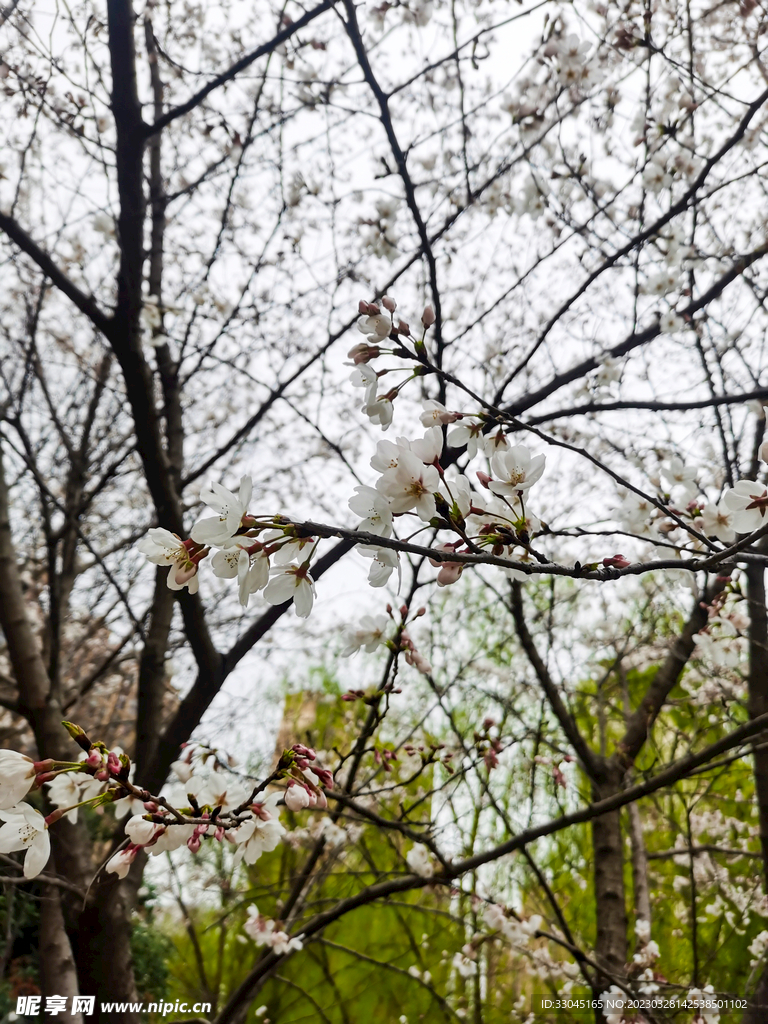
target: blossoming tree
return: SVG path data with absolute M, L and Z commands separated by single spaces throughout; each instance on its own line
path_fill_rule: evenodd
M 620 1024 L 622 998 L 678 993 L 691 1020 L 712 1021 L 732 982 L 701 956 L 700 890 L 719 885 L 714 910 L 749 946 L 744 1020 L 759 1021 L 768 1003 L 767 940 L 757 922 L 768 906 L 768 636 L 764 582 L 766 522 L 766 299 L 764 10 L 758 3 L 507 3 L 503 0 L 291 3 L 30 5 L 21 0 L 0 11 L 4 161 L 0 183 L 3 288 L 0 460 L 0 599 L 6 751 L 0 758 L 0 851 L 15 874 L 7 884 L 41 886 L 41 990 L 46 993 L 132 1002 L 131 915 L 148 861 L 161 853 L 186 866 L 216 847 L 245 875 L 292 838 L 283 821 L 308 817 L 275 917 L 251 907 L 244 925 L 252 962 L 232 990 L 215 992 L 217 1024 L 243 1021 L 283 962 L 306 955 L 340 919 L 409 891 L 443 890 L 457 901 L 465 934 L 442 993 L 419 973 L 445 1015 L 482 1017 L 493 944 L 511 943 L 550 986 L 602 998 L 595 1018 Z M 238 778 L 218 756 L 208 712 L 239 664 L 255 665 L 272 631 L 308 629 L 319 613 L 324 627 L 348 627 L 338 652 L 375 664 L 377 679 L 347 670 L 350 735 L 322 752 L 296 735 L 259 777 Z M 668 980 L 653 929 L 654 856 L 690 864 L 675 892 L 690 910 L 691 963 Z M 368 828 L 391 834 L 399 861 L 323 906 L 311 898 L 336 849 Z M 575 921 L 535 852 L 589 826 L 586 884 L 595 897 L 589 923 Z M 466 621 L 473 601 L 493 610 L 493 658 L 517 677 L 464 704 L 466 675 L 489 670 L 470 650 L 482 616 Z M 746 809 L 696 811 L 697 779 L 736 771 Z M 696 859 L 719 852 L 762 860 L 759 886 Z M 684 844 L 648 853 L 646 830 L 677 815 L 685 805 Z M 542 914 L 526 914 L 519 883 L 497 871 L 514 853 L 542 898 Z M 347 571 L 360 598 L 332 623 L 323 590 Z M 93 844 L 93 816 L 109 839 Z

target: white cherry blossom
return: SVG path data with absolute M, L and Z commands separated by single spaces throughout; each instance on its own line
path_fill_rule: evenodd
M 368 581 L 371 586 L 378 588 L 386 585 L 393 571 L 397 568 L 400 577 L 400 567 L 398 553 L 392 549 L 384 548 L 376 549 L 359 547 L 360 552 L 373 558 L 368 577 Z
M 237 828 L 227 832 L 225 837 L 238 846 L 234 858 L 236 864 L 243 860 L 248 864 L 253 864 L 261 856 L 262 852 L 269 852 L 277 847 L 285 830 L 277 815 L 276 804 L 283 794 L 276 792 L 269 795 L 259 806 L 258 815 L 247 820 Z
M 439 487 L 439 474 L 433 466 L 426 466 L 412 452 L 404 452 L 400 458 L 397 467 L 386 471 L 377 483 L 377 489 L 388 498 L 393 513 L 403 513 L 413 509 L 421 519 L 428 522 L 436 513 L 434 494 Z
M 366 389 L 366 404 L 375 396 L 378 384 L 378 375 L 375 369 L 367 364 L 359 364 L 354 371 L 350 374 L 349 379 L 353 386 L 358 387 L 362 387 Z
M 107 872 L 114 873 L 121 879 L 126 878 L 135 859 L 140 847 L 132 845 L 129 846 L 113 855 L 107 863 L 105 869 Z
M 510 447 L 507 437 L 500 431 L 496 431 L 482 439 L 482 448 L 484 453 L 489 460 L 498 453 L 508 451 Z
M 426 427 L 438 426 L 452 423 L 461 418 L 461 413 L 448 411 L 443 404 L 436 400 L 425 400 L 423 403 L 423 411 L 420 418 L 422 424 Z
M 362 408 L 362 410 L 369 418 L 374 425 L 380 425 L 383 431 L 387 430 L 392 422 L 394 408 L 391 393 L 375 396 L 371 393 L 366 394 L 366 401 Z
M 459 448 L 466 446 L 468 455 L 470 459 L 475 457 L 481 445 L 483 438 L 482 430 L 484 425 L 480 419 L 475 421 L 465 421 L 452 428 L 447 435 L 447 442 L 450 447 Z
M 173 824 L 167 826 L 163 826 L 151 845 L 147 846 L 146 850 L 152 857 L 181 848 L 194 835 L 195 826 L 191 824 Z
M 252 496 L 253 487 L 251 476 L 245 475 L 241 479 L 237 496 L 215 481 L 201 492 L 201 500 L 218 513 L 218 517 L 199 520 L 192 529 L 191 538 L 198 543 L 207 544 L 224 545 L 238 530 Z
M 291 937 L 284 931 L 277 929 L 275 922 L 260 915 L 254 904 L 248 908 L 248 919 L 243 926 L 244 930 L 258 946 L 265 945 L 270 946 L 278 955 L 284 955 L 295 950 L 300 950 L 304 947 L 300 937 Z
M 696 467 L 686 466 L 678 456 L 674 456 L 661 465 L 661 473 L 662 477 L 670 489 L 678 487 L 683 497 L 689 500 L 696 496 L 698 489 L 696 479 L 698 472 Z
M 474 976 L 478 970 L 478 966 L 476 962 L 460 952 L 457 952 L 452 959 L 452 965 L 462 977 L 467 978 Z
M 213 574 L 219 578 L 230 579 L 237 577 L 238 573 L 238 565 L 242 549 L 239 543 L 230 542 L 227 546 L 223 547 L 214 554 L 210 561 L 211 567 Z
M 31 758 L 15 751 L 2 749 L 0 753 L 0 808 L 8 808 L 20 803 L 32 787 L 36 777 L 35 763 Z
M 388 499 L 374 488 L 364 485 L 357 485 L 355 489 L 355 494 L 348 502 L 349 507 L 355 514 L 365 517 L 358 525 L 358 529 L 363 532 L 371 533 L 384 537 L 390 537 L 392 530 L 393 518 Z
M 726 491 L 721 502 L 732 512 L 732 525 L 734 530 L 740 533 L 750 533 L 759 529 L 768 522 L 766 515 L 768 511 L 768 491 L 764 485 L 753 481 L 743 479 L 736 482 L 733 488 Z
M 0 853 L 7 854 L 20 851 L 26 851 L 23 868 L 24 878 L 35 878 L 44 868 L 50 856 L 50 838 L 45 819 L 42 814 L 28 804 L 22 803 L 11 808 L 0 810 L 0 818 L 5 822 L 0 829 Z
M 302 561 L 310 552 L 315 542 L 315 538 L 310 536 L 308 537 L 297 537 L 281 545 L 271 558 L 276 565 L 283 565 L 293 561 Z
M 347 644 L 342 653 L 342 657 L 348 657 L 363 648 L 366 652 L 371 653 L 379 646 L 387 640 L 387 634 L 390 629 L 392 620 L 383 614 L 375 617 L 366 615 L 361 618 L 358 628 L 348 630 L 346 634 Z
M 182 784 L 187 783 L 193 774 L 193 768 L 191 764 L 186 761 L 178 760 L 171 763 L 171 768 Z
M 104 788 L 102 783 L 95 779 L 90 775 L 83 772 L 63 772 L 48 783 L 48 796 L 52 804 L 58 808 L 73 807 L 66 813 L 65 817 L 75 823 L 78 817 L 78 808 L 72 806 L 97 795 Z
M 391 332 L 392 324 L 391 318 L 385 313 L 376 314 L 360 317 L 357 323 L 357 329 L 362 333 L 367 336 L 372 344 L 379 342 L 387 338 Z
M 499 451 L 492 457 L 492 468 L 495 478 L 488 486 L 494 494 L 512 496 L 529 489 L 543 474 L 545 463 L 545 455 L 531 456 L 530 450 L 525 445 L 516 445 L 505 451 Z
M 377 443 L 376 453 L 370 460 L 371 467 L 379 473 L 383 473 L 390 469 L 396 468 L 403 453 L 410 451 L 410 441 L 404 437 L 398 437 L 396 442 L 382 440 Z
M 685 325 L 685 320 L 673 310 L 665 313 L 661 316 L 659 323 L 660 330 L 664 333 L 669 334 L 673 334 L 683 329 Z
M 423 438 L 417 439 L 410 442 L 410 450 L 414 454 L 426 465 L 432 465 L 441 456 L 443 445 L 443 433 L 439 426 L 428 428 Z
M 435 869 L 435 865 L 433 860 L 427 849 L 422 845 L 416 845 L 410 850 L 406 856 L 406 862 L 408 866 L 413 873 L 425 878 L 429 878 L 433 876 Z
M 616 516 L 625 531 L 642 536 L 652 536 L 651 523 L 651 513 L 656 507 L 651 500 L 633 492 L 629 492 L 624 494 L 624 500 L 616 511 Z
M 192 560 L 188 549 L 178 536 L 163 528 L 152 528 L 136 547 L 154 564 L 171 566 L 166 582 L 170 590 L 179 590 L 186 586 L 191 594 L 197 593 L 199 587 L 198 566 Z
M 239 598 L 240 604 L 244 607 L 248 606 L 250 595 L 266 587 L 269 581 L 270 573 L 270 565 L 268 556 L 262 551 L 251 553 L 245 550 L 241 550 L 238 559 L 237 569 Z
M 722 501 L 708 505 L 702 510 L 701 521 L 701 530 L 707 537 L 714 537 L 726 543 L 732 543 L 737 538 L 733 523 L 734 512 Z
M 293 599 L 295 612 L 298 617 L 306 618 L 311 614 L 315 593 L 314 582 L 307 568 L 303 565 L 290 565 L 283 568 L 276 568 L 271 570 L 271 578 L 264 591 L 264 597 L 271 605 L 278 605 Z
M 192 778 L 185 788 L 190 793 L 194 796 L 200 806 L 220 807 L 225 811 L 231 811 L 240 806 L 246 801 L 249 793 L 241 782 L 230 775 L 219 772 L 215 772 L 205 777 L 197 775 Z
M 125 824 L 125 831 L 132 843 L 139 846 L 143 846 L 149 844 L 155 837 L 162 830 L 164 826 L 148 820 L 141 815 L 135 815 Z

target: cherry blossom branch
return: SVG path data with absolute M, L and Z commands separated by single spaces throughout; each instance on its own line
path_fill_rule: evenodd
M 12 216 L 0 211 L 0 228 L 19 249 L 32 259 L 43 273 L 81 312 L 85 314 L 100 332 L 109 337 L 112 326 L 112 318 L 104 312 L 93 298 L 85 294 L 54 262 L 50 255 L 44 251 L 18 223 Z
M 627 410 L 645 410 L 657 412 L 672 411 L 685 411 L 699 409 L 708 409 L 716 406 L 736 404 L 744 404 L 750 401 L 768 398 L 768 388 L 760 388 L 737 395 L 716 395 L 709 398 L 685 402 L 671 402 L 652 400 L 645 401 L 632 399 L 608 402 L 592 402 L 540 414 L 524 420 L 525 426 L 534 426 L 557 419 L 585 414 Z
M 211 92 L 235 78 L 238 74 L 261 57 L 272 52 L 319 16 L 334 6 L 337 0 L 324 0 L 319 4 L 308 11 L 295 21 L 287 20 L 288 24 L 271 39 L 234 63 L 225 71 L 221 73 L 185 101 L 169 110 L 150 125 L 144 125 L 144 135 L 149 137 L 158 133 L 175 120 L 197 107 Z
M 274 519 L 283 526 L 291 526 L 309 536 L 324 538 L 339 537 L 367 547 L 383 548 L 419 555 L 440 563 L 454 562 L 467 565 L 489 565 L 518 570 L 528 575 L 566 576 L 576 579 L 587 579 L 603 582 L 665 569 L 685 569 L 691 572 L 706 571 L 722 566 L 724 562 L 738 554 L 745 547 L 768 533 L 768 525 L 739 541 L 706 557 L 683 559 L 662 559 L 620 567 L 608 565 L 592 568 L 587 565 L 571 567 L 549 562 L 539 563 L 512 560 L 488 553 L 476 554 L 433 548 L 348 528 L 301 520 L 293 521 L 281 516 Z

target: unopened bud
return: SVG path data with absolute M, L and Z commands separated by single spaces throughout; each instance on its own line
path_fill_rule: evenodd
M 386 310 L 393 314 L 396 309 L 397 304 L 395 300 L 387 295 L 382 298 L 382 304 Z
M 431 304 L 425 306 L 422 316 L 422 323 L 425 328 L 428 328 L 434 324 L 436 318 L 434 310 Z
M 491 476 L 479 470 L 476 474 L 477 478 L 481 485 L 487 489 L 489 489 L 489 485 L 492 480 Z
M 62 724 L 79 746 L 85 751 L 89 751 L 92 745 L 88 737 L 82 728 L 74 723 L 63 721 Z
M 621 554 L 617 554 L 611 557 L 603 559 L 602 566 L 616 568 L 626 568 L 632 563 Z

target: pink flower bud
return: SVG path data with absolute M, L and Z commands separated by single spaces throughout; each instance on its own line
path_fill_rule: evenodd
M 492 480 L 491 476 L 481 471 L 476 472 L 476 476 L 481 485 L 487 489 L 489 489 L 489 485 Z
M 626 568 L 632 563 L 621 554 L 617 554 L 611 557 L 603 559 L 603 566 L 617 568 Z
M 193 853 L 197 853 L 200 850 L 201 842 L 200 838 L 196 833 L 188 839 L 186 844 L 189 850 Z
M 65 810 L 61 808 L 57 808 L 47 816 L 45 818 L 45 822 L 48 827 L 53 824 L 59 820 L 64 816 Z
M 436 318 L 434 310 L 431 304 L 425 306 L 422 316 L 422 323 L 425 328 L 428 328 L 434 324 Z
M 299 757 L 304 757 L 314 761 L 316 758 L 316 753 L 314 749 L 306 747 L 305 745 L 298 743 L 291 748 Z
M 356 365 L 367 363 L 371 360 L 377 358 L 381 353 L 379 346 L 369 345 L 363 342 L 354 346 L 348 351 L 347 355 L 353 362 Z
M 397 304 L 395 300 L 388 296 L 384 296 L 382 300 L 382 304 L 386 310 L 393 314 L 396 309 Z
M 437 579 L 437 585 L 440 587 L 448 586 L 457 582 L 463 571 L 464 565 L 460 563 L 451 563 L 443 565 L 438 574 Z

